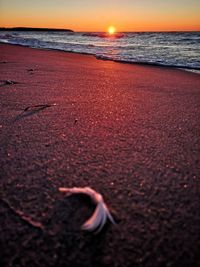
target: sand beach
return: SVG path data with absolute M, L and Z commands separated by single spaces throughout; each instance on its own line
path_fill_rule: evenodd
M 0 260 L 1 266 L 30 267 L 34 266 L 43 267 L 59 266 L 66 267 L 161 267 L 196 267 L 200 262 L 199 250 L 200 246 L 199 157 L 200 142 L 199 138 L 200 128 L 200 75 L 172 68 L 118 63 L 106 60 L 98 60 L 94 56 L 56 51 L 35 49 L 13 45 L 0 44 Z M 116 221 L 116 225 L 109 224 L 97 235 L 80 230 L 81 226 L 93 211 L 94 207 L 88 198 L 80 195 L 67 198 L 58 191 L 59 187 L 74 187 L 90 186 L 102 194 Z

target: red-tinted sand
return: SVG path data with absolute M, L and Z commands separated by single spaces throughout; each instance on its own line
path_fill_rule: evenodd
M 107 266 L 126 267 L 130 266 L 153 267 L 167 266 L 180 267 L 196 266 L 200 263 L 199 252 L 200 211 L 199 200 L 199 155 L 200 75 L 172 69 L 124 64 L 98 60 L 90 56 L 51 51 L 46 51 L 1 44 L 0 49 L 0 196 L 0 266 L 37 266 L 41 267 L 52 266 L 86 267 Z M 90 186 L 103 194 L 108 205 L 114 210 L 119 222 L 116 226 L 108 225 L 102 233 L 97 236 L 79 231 L 81 225 L 91 213 L 93 208 L 87 198 L 79 197 L 64 198 L 58 191 L 58 187 Z

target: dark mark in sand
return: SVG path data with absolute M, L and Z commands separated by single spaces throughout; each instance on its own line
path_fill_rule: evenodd
M 41 104 L 39 105 L 29 106 L 22 110 L 25 112 L 26 111 L 31 110 L 34 111 L 32 110 L 44 109 L 48 107 L 49 107 L 53 106 L 49 104 Z M 53 105 L 55 105 L 54 103 Z
M 19 83 L 11 80 L 10 80 L 0 80 L 0 86 L 11 85 Z
M 28 71 L 27 72 L 30 74 L 34 74 L 34 72 L 35 70 L 31 68 L 26 70 Z
M 43 104 L 31 106 L 25 107 L 27 108 L 22 109 L 22 111 L 19 115 L 18 114 L 14 120 L 14 122 L 19 120 L 25 117 L 27 117 L 35 114 L 47 108 L 52 106 L 56 106 L 55 102 L 54 104 Z
M 0 199 L 9 209 L 23 221 L 27 224 L 35 228 L 42 230 L 44 229 L 44 225 L 43 227 L 42 223 L 34 221 L 32 218 L 26 215 L 21 211 L 17 209 L 14 208 L 14 206 L 12 206 L 8 200 L 4 199 Z

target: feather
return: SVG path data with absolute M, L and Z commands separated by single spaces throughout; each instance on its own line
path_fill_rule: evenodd
M 85 194 L 89 196 L 96 206 L 96 208 L 94 212 L 90 218 L 82 225 L 81 229 L 84 230 L 93 232 L 94 231 L 97 233 L 101 231 L 105 224 L 108 218 L 114 225 L 115 223 L 115 222 L 108 208 L 103 199 L 102 195 L 97 192 L 91 188 L 89 187 L 80 188 L 76 187 L 72 187 L 74 188 L 59 188 L 59 191 L 64 193 L 68 196 L 72 195 L 73 194 Z

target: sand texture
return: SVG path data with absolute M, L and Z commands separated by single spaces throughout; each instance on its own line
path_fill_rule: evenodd
M 199 138 L 200 128 L 200 75 L 173 69 L 123 64 L 99 60 L 92 56 L 73 54 L 56 51 L 45 51 L 17 46 L 0 44 L 0 265 L 8 267 L 129 267 L 200 267 L 200 199 L 199 162 L 200 142 Z M 67 198 L 58 191 L 59 187 L 73 187 L 90 186 L 102 194 L 113 215 L 117 221 L 117 225 L 108 224 L 100 234 L 96 235 L 79 230 L 81 226 L 95 209 L 88 198 L 80 195 Z

